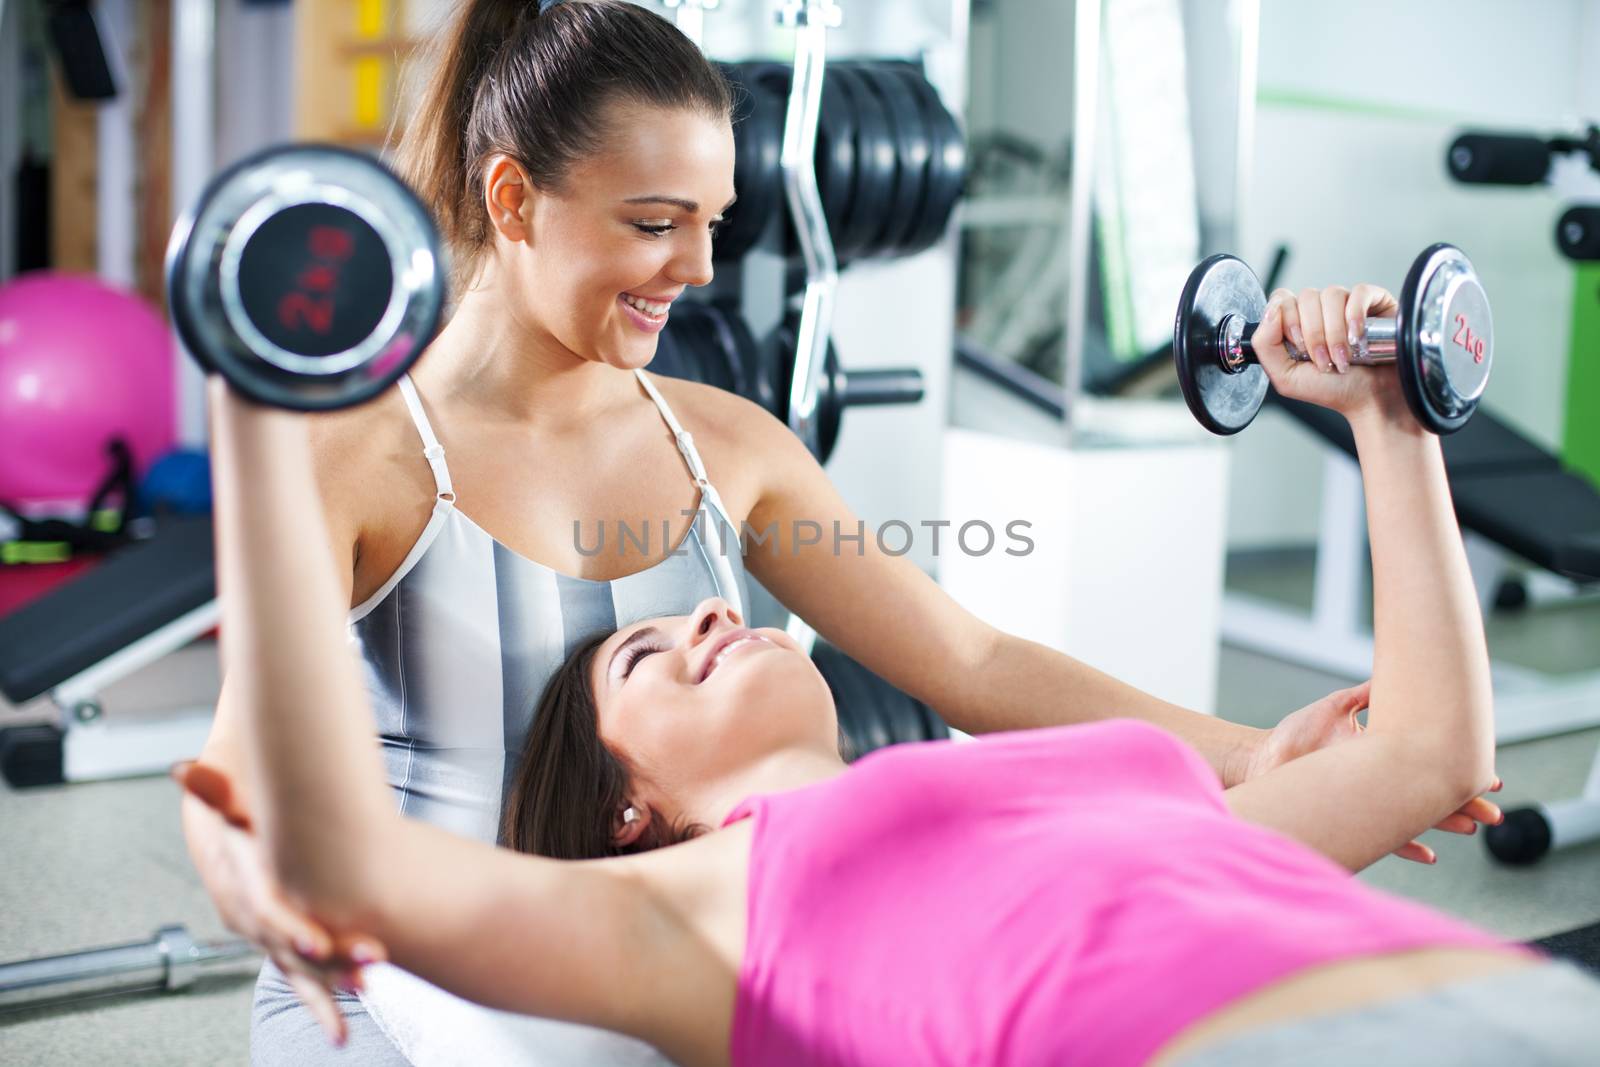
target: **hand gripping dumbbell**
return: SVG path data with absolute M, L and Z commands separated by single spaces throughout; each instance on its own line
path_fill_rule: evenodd
M 1397 314 L 1392 318 L 1367 318 L 1364 338 L 1351 355 L 1351 364 L 1368 366 L 1396 364 L 1407 404 L 1422 425 L 1438 435 L 1459 430 L 1472 416 L 1486 385 L 1493 357 L 1493 329 L 1489 301 L 1469 260 L 1458 248 L 1441 242 L 1426 249 L 1414 260 L 1399 294 Z M 1266 294 L 1255 274 L 1238 258 L 1224 254 L 1207 257 L 1191 274 L 1180 298 L 1174 329 L 1174 358 L 1182 392 L 1192 413 L 1208 430 L 1221 435 L 1234 434 L 1250 424 L 1264 401 L 1269 383 L 1251 341 L 1267 306 Z M 1310 356 L 1285 343 L 1292 358 L 1309 362 Z

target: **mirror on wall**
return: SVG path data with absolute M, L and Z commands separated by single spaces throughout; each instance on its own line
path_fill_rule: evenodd
M 1077 396 L 1100 400 L 1177 396 L 1170 360 L 1173 309 L 1188 273 L 1201 257 L 1232 241 L 1253 91 L 1254 2 L 1203 3 L 1198 0 L 1094 0 L 1093 7 L 1040 0 L 1010 0 L 973 7 L 969 122 L 973 164 L 963 222 L 958 318 L 963 360 L 998 365 L 1013 381 L 1056 392 L 1069 409 Z

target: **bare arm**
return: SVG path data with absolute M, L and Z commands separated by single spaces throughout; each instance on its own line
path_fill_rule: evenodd
M 1361 741 L 1318 750 L 1227 791 L 1228 803 L 1239 816 L 1276 828 L 1316 848 L 1355 871 L 1365 867 L 1483 792 L 1493 781 L 1494 740 L 1491 681 L 1482 623 L 1450 497 L 1439 440 L 1419 427 L 1405 409 L 1396 384 L 1385 380 L 1373 401 L 1349 413 L 1362 467 L 1374 573 L 1375 658 L 1366 736 Z
M 763 469 L 762 493 L 748 520 L 755 533 L 776 530 L 779 544 L 751 545 L 745 563 L 765 587 L 818 630 L 829 641 L 902 690 L 932 706 L 951 724 L 972 734 L 1120 717 L 1138 717 L 1167 729 L 1199 750 L 1226 784 L 1232 781 L 1261 731 L 1168 703 L 1054 649 L 999 631 L 970 613 L 909 560 L 881 553 L 869 528 L 860 542 L 844 540 L 834 553 L 835 523 L 843 536 L 854 536 L 860 522 L 812 456 L 785 426 L 751 406 L 740 431 L 756 442 Z M 791 544 L 790 531 L 809 521 L 822 531 L 820 545 Z
M 364 935 L 349 931 L 335 939 L 322 926 L 291 903 L 265 863 L 257 839 L 236 821 L 232 826 L 215 809 L 186 790 L 180 796 L 180 819 L 191 859 L 210 898 L 227 927 L 260 948 L 280 970 L 297 995 L 331 1035 L 343 1034 L 343 1020 L 332 997 L 337 986 L 347 983 L 358 956 L 374 958 L 383 951 Z M 229 809 L 237 820 L 249 821 L 240 714 L 235 683 L 225 674 L 209 738 L 198 758 L 221 772 Z M 332 432 L 331 415 L 310 419 L 320 494 L 324 503 L 349 497 L 336 475 L 349 466 L 341 449 L 328 450 L 342 435 Z M 358 538 L 357 526 L 347 510 L 329 509 L 327 527 L 333 556 L 343 562 L 338 570 L 344 603 L 349 603 Z
M 349 597 L 325 538 L 313 486 L 304 419 L 251 406 L 214 388 L 218 432 L 215 443 L 219 582 L 223 600 L 223 652 L 238 715 L 237 738 L 259 833 L 273 869 L 293 899 L 333 930 L 367 931 L 385 944 L 393 961 L 463 996 L 493 1006 L 640 1032 L 647 1024 L 637 1016 L 651 999 L 633 985 L 661 973 L 651 965 L 668 926 L 638 882 L 613 863 L 563 864 L 467 841 L 398 815 L 385 787 L 366 697 L 341 624 Z
M 241 714 L 233 685 L 225 671 L 210 733 L 199 758 L 208 765 L 221 770 L 248 792 L 243 751 Z M 354 568 L 358 544 L 358 523 L 347 513 L 329 508 L 329 501 L 343 495 L 335 479 L 318 477 L 316 499 L 321 501 L 330 550 L 338 565 L 336 572 L 341 603 L 350 604 L 354 580 Z M 187 794 L 182 800 L 182 818 L 191 855 L 203 875 L 217 846 L 223 822 L 208 806 Z M 317 434 L 313 429 L 310 442 L 314 471 L 320 476 L 344 463 L 344 456 L 336 448 L 333 455 L 324 454 L 330 434 Z

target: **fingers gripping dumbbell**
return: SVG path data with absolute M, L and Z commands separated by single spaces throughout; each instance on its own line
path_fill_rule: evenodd
M 1493 355 L 1493 329 L 1489 303 L 1472 264 L 1457 247 L 1436 243 L 1414 260 L 1398 298 L 1398 314 L 1393 318 L 1368 318 L 1364 337 L 1352 353 L 1351 364 L 1370 366 L 1395 364 L 1410 409 L 1421 424 L 1436 434 L 1455 432 L 1471 418 L 1487 383 Z M 1174 359 L 1184 398 L 1197 419 L 1215 434 L 1233 434 L 1250 424 L 1263 402 L 1269 383 L 1251 342 L 1268 303 L 1256 274 L 1236 256 L 1216 255 L 1205 260 L 1193 270 L 1180 298 L 1174 329 Z M 1309 355 L 1285 345 L 1294 360 L 1309 360 Z

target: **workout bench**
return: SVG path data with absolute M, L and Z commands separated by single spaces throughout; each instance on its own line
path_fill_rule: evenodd
M 0 620 L 0 694 L 17 706 L 47 693 L 60 714 L 59 723 L 0 728 L 0 773 L 13 788 L 164 772 L 173 762 L 197 755 L 209 731 L 213 707 L 180 709 L 158 721 L 118 726 L 109 717 L 102 694 L 106 687 L 209 632 L 221 616 L 215 586 L 211 519 L 204 517 L 165 521 L 151 538 L 118 551 L 92 569 Z

